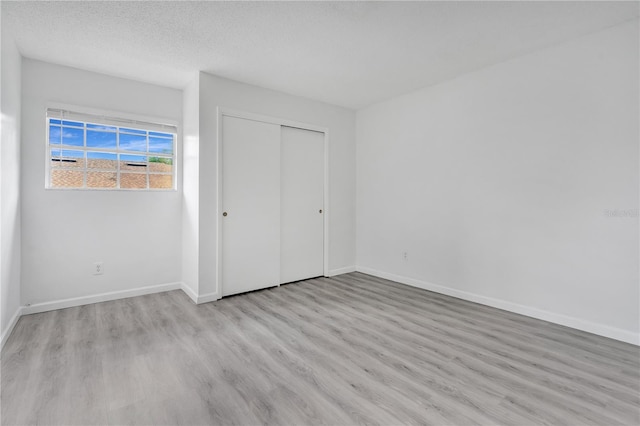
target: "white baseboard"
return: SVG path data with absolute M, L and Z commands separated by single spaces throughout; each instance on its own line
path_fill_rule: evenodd
M 354 266 L 347 266 L 349 267 L 345 267 L 329 270 L 328 275 L 330 277 L 343 274 L 354 272 L 356 271 L 356 267 Z
M 103 293 L 95 295 L 86 296 L 47 302 L 29 305 L 22 308 L 22 315 L 37 313 L 95 303 L 120 299 L 162 292 L 180 289 L 183 289 L 183 284 L 179 282 L 151 286 L 141 287 L 133 289 Z
M 213 293 L 202 294 L 204 295 L 199 295 L 197 299 L 197 304 L 201 304 L 210 302 L 218 300 L 220 298 L 217 292 L 211 292 Z
M 640 335 L 629 331 L 585 320 L 510 302 L 503 300 L 480 295 L 407 277 L 384 272 L 367 267 L 357 266 L 357 271 L 374 276 L 442 294 L 477 303 L 557 324 L 584 331 L 635 345 L 640 345 Z
M 181 282 L 181 288 L 184 293 L 195 303 L 197 304 L 198 302 L 198 297 L 194 290 L 192 289 L 183 282 L 182 284 Z
M 14 314 L 6 328 L 2 332 L 0 340 L 0 351 L 1 351 L 12 332 L 20 317 L 23 313 L 23 307 L 19 307 Z
M 220 298 L 217 292 L 207 293 L 208 294 L 199 295 L 192 289 L 184 283 L 181 283 L 181 288 L 189 297 L 195 304 L 201 304 L 210 302 L 218 300 Z

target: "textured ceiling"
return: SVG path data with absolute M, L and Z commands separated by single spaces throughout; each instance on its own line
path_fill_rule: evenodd
M 232 79 L 351 108 L 357 108 L 448 79 L 467 72 L 638 17 L 639 2 L 254 2 L 13 2 L 1 1 L 3 36 L 14 36 L 23 56 L 177 88 L 183 87 L 200 70 Z

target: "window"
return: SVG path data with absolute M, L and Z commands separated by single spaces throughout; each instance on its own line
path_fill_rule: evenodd
M 175 159 L 176 127 L 174 126 L 49 109 L 47 113 L 47 150 L 48 154 L 47 188 L 151 190 L 171 190 L 175 188 Z

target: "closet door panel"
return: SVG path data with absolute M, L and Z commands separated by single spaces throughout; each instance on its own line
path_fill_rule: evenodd
M 222 209 L 223 213 L 221 230 L 222 234 L 221 272 L 222 284 L 222 297 L 277 285 L 280 283 L 280 199 L 280 177 L 281 173 L 280 152 L 281 127 L 277 125 L 233 117 L 223 116 L 222 125 Z
M 281 283 L 285 283 L 323 275 L 324 267 L 324 133 L 288 127 L 283 127 L 281 146 L 281 232 Z

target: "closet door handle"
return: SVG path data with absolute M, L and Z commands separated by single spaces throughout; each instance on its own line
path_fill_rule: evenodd
M 323 212 L 322 208 L 321 210 L 320 208 L 319 213 L 322 214 Z
M 225 213 L 224 211 L 222 215 L 225 217 L 229 214 L 225 211 Z

